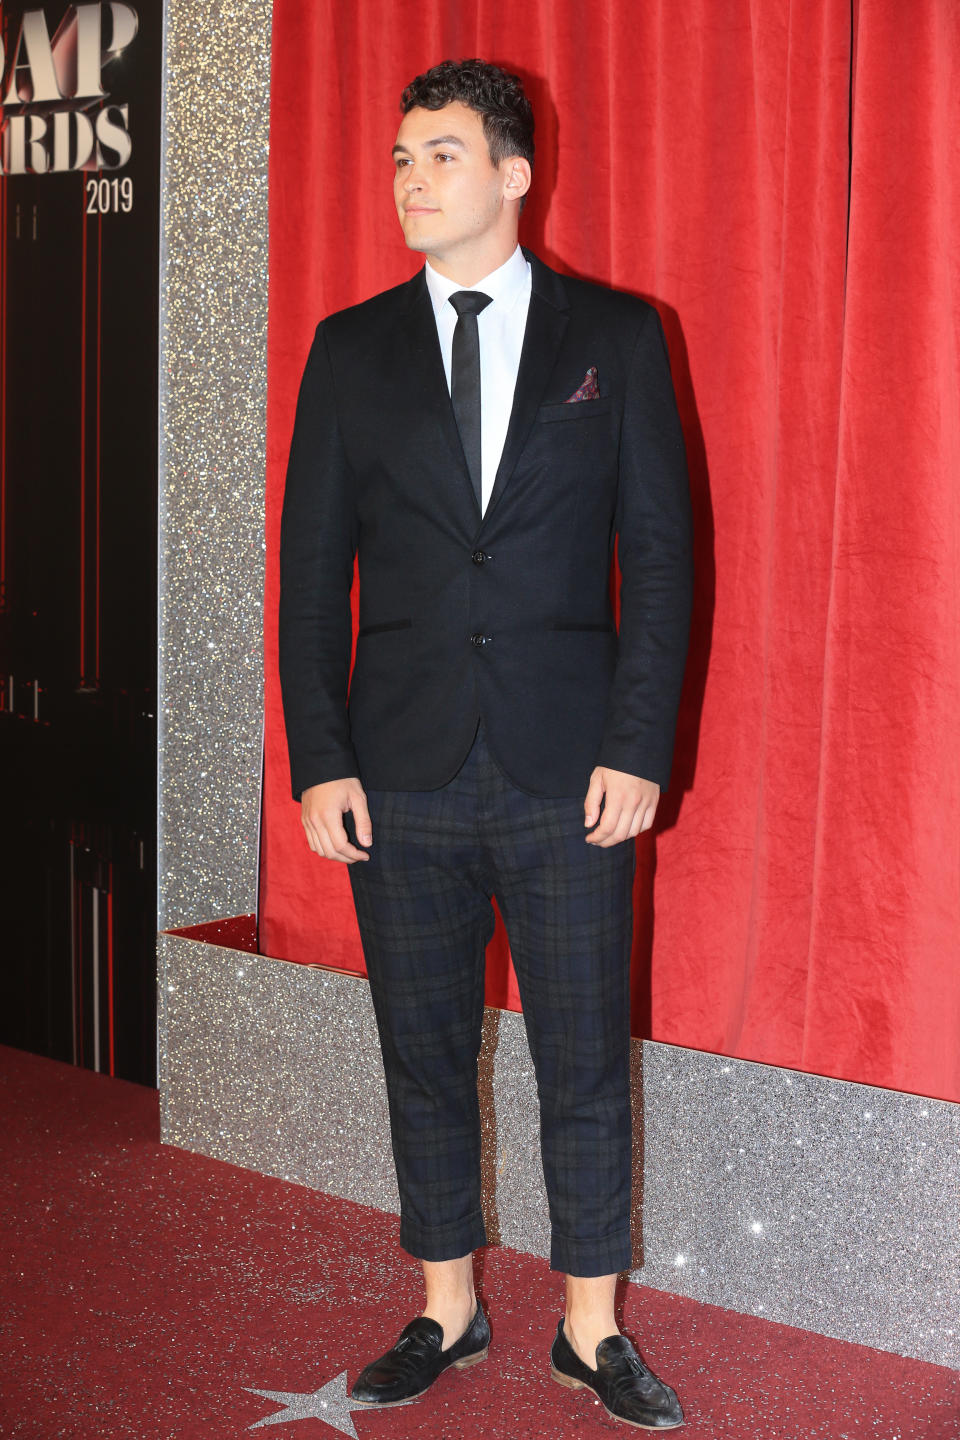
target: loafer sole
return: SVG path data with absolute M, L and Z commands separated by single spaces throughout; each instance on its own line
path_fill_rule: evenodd
M 578 1379 L 558 1370 L 551 1364 L 550 1374 L 553 1379 L 561 1385 L 572 1390 L 585 1389 L 594 1394 L 603 1407 L 606 1413 L 616 1422 L 647 1430 L 663 1430 L 679 1428 L 684 1424 L 683 1419 L 665 1424 L 647 1424 L 618 1415 L 611 1411 L 605 1404 L 593 1387 Z
M 422 1390 L 416 1394 L 399 1400 L 387 1401 L 360 1400 L 351 1398 L 353 1405 L 365 1408 L 377 1409 L 394 1408 L 415 1403 L 426 1395 L 443 1375 L 452 1370 L 463 1370 L 484 1360 L 488 1357 L 489 1345 L 483 1349 L 460 1359 L 447 1366 Z

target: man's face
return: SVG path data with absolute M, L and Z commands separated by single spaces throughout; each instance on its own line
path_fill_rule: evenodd
M 413 108 L 402 119 L 394 151 L 394 198 L 408 247 L 448 262 L 470 253 L 479 252 L 504 223 L 505 190 L 510 160 L 496 168 L 492 163 L 480 116 L 461 102 L 454 102 L 436 111 Z

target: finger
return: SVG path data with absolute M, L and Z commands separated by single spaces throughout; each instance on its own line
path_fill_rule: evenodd
M 322 852 L 325 858 L 350 863 L 359 860 L 369 860 L 369 855 L 351 844 L 339 814 L 335 818 L 329 817 L 321 830 Z
M 638 803 L 629 834 L 634 837 L 652 827 L 656 813 L 658 797 L 656 793 L 652 798 L 644 798 Z
M 604 845 L 617 827 L 623 810 L 616 802 L 612 802 L 608 793 L 600 822 L 587 838 L 589 843 Z
M 305 816 L 307 815 L 302 815 L 301 817 L 306 840 L 310 850 L 318 854 L 322 854 L 322 849 L 319 835 L 314 823 Z
M 584 819 L 585 827 L 589 828 L 597 823 L 600 815 L 600 809 L 604 791 L 602 775 L 598 767 L 592 774 L 584 804 Z
M 361 794 L 352 803 L 352 811 L 358 840 L 361 845 L 367 846 L 373 843 L 372 827 L 365 795 Z
M 607 838 L 600 842 L 603 848 L 609 848 L 626 840 L 629 836 L 634 812 L 630 806 L 626 806 L 621 810 L 620 815 L 616 824 Z

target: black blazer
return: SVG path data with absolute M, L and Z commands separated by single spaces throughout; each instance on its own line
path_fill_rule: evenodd
M 532 292 L 509 428 L 491 498 L 482 519 L 469 477 L 447 388 L 433 310 L 422 270 L 411 280 L 324 320 L 317 328 L 300 389 L 287 475 L 281 534 L 280 673 L 294 796 L 314 784 L 355 774 L 372 789 L 433 789 L 451 780 L 466 756 L 482 712 L 492 751 L 516 785 L 539 796 L 583 796 L 594 765 L 604 765 L 667 785 L 686 651 L 691 600 L 691 532 L 686 462 L 662 329 L 656 310 L 637 298 L 559 275 L 526 251 L 532 267 Z M 360 610 L 356 662 L 346 704 L 352 640 L 350 598 L 355 553 L 359 562 Z M 622 577 L 619 636 L 612 622 L 609 576 L 615 533 Z M 599 397 L 567 403 L 591 367 L 596 367 Z

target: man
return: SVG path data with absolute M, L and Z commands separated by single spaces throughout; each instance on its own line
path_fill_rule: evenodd
M 533 173 L 533 116 L 518 79 L 487 63 L 467 61 L 437 65 L 403 91 L 393 192 L 406 244 L 427 257 L 417 277 L 319 325 L 302 382 L 289 465 L 282 527 L 281 676 L 295 796 L 311 850 L 348 865 L 383 1052 L 401 1207 L 401 1243 L 423 1263 L 427 1302 L 390 1351 L 362 1371 L 352 1395 L 364 1404 L 401 1404 L 422 1395 L 441 1371 L 485 1359 L 491 1331 L 474 1294 L 472 1251 L 485 1242 L 480 1200 L 477 1064 L 483 1008 L 483 959 L 497 897 L 508 931 L 537 1076 L 543 1159 L 552 1226 L 551 1266 L 566 1273 L 566 1309 L 551 1350 L 551 1374 L 565 1386 L 592 1388 L 613 1416 L 647 1428 L 679 1426 L 681 1406 L 616 1329 L 613 1287 L 630 1260 L 629 972 L 634 836 L 651 825 L 669 769 L 687 642 L 691 590 L 689 501 L 683 446 L 660 321 L 644 301 L 560 276 L 517 245 L 518 219 Z M 347 705 L 351 642 L 350 587 L 358 557 L 361 623 Z M 615 535 L 622 576 L 619 636 L 611 618 L 609 577 Z

